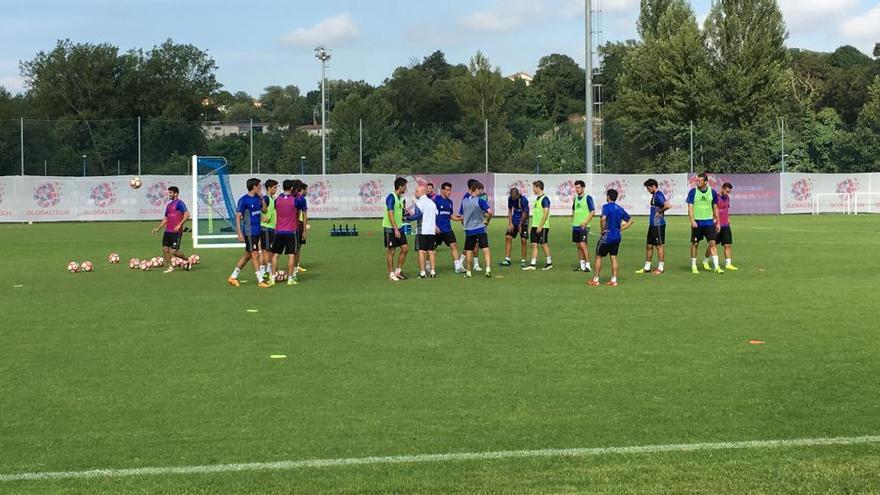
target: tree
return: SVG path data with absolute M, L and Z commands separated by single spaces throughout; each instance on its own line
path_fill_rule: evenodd
M 576 114 L 583 115 L 585 102 L 585 73 L 570 56 L 558 54 L 541 57 L 532 86 L 543 95 L 545 111 L 555 123 L 561 122 L 567 119 L 569 115 Z
M 690 122 L 699 120 L 705 115 L 704 110 L 712 104 L 705 98 L 711 87 L 707 56 L 694 12 L 684 0 L 673 0 L 657 22 L 652 36 L 643 40 L 643 44 L 632 48 L 624 62 L 616 100 L 608 106 L 609 130 L 609 142 L 616 150 L 626 150 L 611 156 L 624 160 L 632 170 L 656 167 L 669 171 L 683 171 L 687 165 L 680 152 L 685 145 Z
M 337 152 L 334 162 L 338 172 L 355 172 L 359 170 L 360 124 L 363 123 L 364 164 L 367 171 L 371 161 L 383 151 L 397 144 L 397 138 L 394 131 L 396 123 L 392 121 L 394 110 L 393 106 L 378 93 L 372 93 L 365 97 L 353 92 L 343 101 L 338 104 L 334 113 L 332 141 Z
M 489 60 L 482 52 L 478 51 L 470 60 L 468 75 L 460 80 L 457 86 L 456 97 L 462 114 L 458 126 L 467 149 L 465 160 L 477 170 L 483 168 L 475 166 L 483 163 L 485 158 L 485 126 L 488 121 L 489 149 L 489 164 L 501 163 L 510 141 L 510 134 L 506 128 L 507 117 L 503 110 L 504 100 L 504 81 L 499 68 L 493 68 Z
M 637 30 L 641 38 L 646 41 L 658 35 L 659 26 L 660 20 L 667 10 L 673 0 L 641 0 L 640 5 L 640 14 L 637 23 Z

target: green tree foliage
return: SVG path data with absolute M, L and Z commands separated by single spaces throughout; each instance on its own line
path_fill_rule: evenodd
M 545 111 L 554 123 L 558 123 L 567 119 L 569 115 L 578 114 L 583 114 L 585 98 L 585 73 L 572 58 L 566 55 L 553 54 L 540 59 L 533 83 L 534 88 L 542 95 Z

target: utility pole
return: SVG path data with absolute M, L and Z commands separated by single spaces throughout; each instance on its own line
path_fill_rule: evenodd
M 24 125 L 23 116 L 20 119 L 20 143 L 21 165 L 21 175 L 24 176 L 25 174 L 25 170 L 24 147 Z
M 138 176 L 140 176 L 142 172 L 141 163 L 142 144 L 141 143 L 141 118 L 140 115 L 137 119 L 137 125 L 138 147 Z
M 489 142 L 488 123 L 488 119 L 485 119 L 484 124 L 484 137 L 485 159 L 485 173 L 489 174 Z
M 327 52 L 326 47 L 322 45 L 315 49 L 315 58 L 321 62 L 321 125 L 322 147 L 322 175 L 326 175 L 326 137 L 327 136 L 326 121 L 326 62 L 331 59 L 331 55 Z
M 363 120 L 359 118 L 359 158 L 360 156 L 359 164 L 360 164 L 359 168 L 360 174 L 363 174 Z
M 254 131 L 253 118 L 251 118 L 250 121 L 250 173 L 253 174 L 254 172 Z
M 693 174 L 694 172 L 694 127 L 692 119 L 690 122 L 690 173 Z
M 593 126 L 593 73 L 592 68 L 593 64 L 592 49 L 592 0 L 585 0 L 585 59 L 586 85 L 585 94 L 586 108 L 585 131 L 585 143 L 586 173 L 591 177 L 593 173 L 594 159 L 593 147 L 594 145 Z
M 780 121 L 781 139 L 781 173 L 785 173 L 786 169 L 785 158 L 785 146 L 784 142 L 785 138 L 785 117 L 783 116 Z

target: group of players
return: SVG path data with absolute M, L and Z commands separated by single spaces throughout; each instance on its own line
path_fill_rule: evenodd
M 484 185 L 476 180 L 469 180 L 457 213 L 452 198 L 453 186 L 447 182 L 442 184 L 438 194 L 430 183 L 415 190 L 416 204 L 411 210 L 406 208 L 407 179 L 398 178 L 385 202 L 386 212 L 382 219 L 383 236 L 389 280 L 395 282 L 406 279 L 403 269 L 409 251 L 405 222 L 417 221 L 415 237 L 420 278 L 436 278 L 436 249 L 444 244 L 449 247 L 455 272 L 471 279 L 474 271 L 483 271 L 486 277 L 492 278 L 491 254 L 487 229 L 493 214 Z M 287 285 L 298 285 L 298 272 L 306 271 L 300 265 L 302 246 L 306 243 L 308 231 L 307 185 L 299 180 L 284 180 L 278 194 L 279 182 L 269 178 L 264 185 L 258 178 L 250 178 L 246 184 L 248 192 L 237 201 L 235 228 L 238 241 L 244 243 L 245 250 L 228 280 L 228 284 L 238 288 L 240 272 L 250 260 L 261 289 L 275 286 L 279 256 L 287 255 Z M 633 225 L 632 217 L 617 202 L 619 191 L 608 189 L 600 217 L 600 234 L 592 266 L 590 262 L 588 241 L 592 222 L 596 215 L 594 199 L 586 192 L 586 182 L 577 180 L 572 205 L 572 242 L 576 248 L 579 264 L 574 270 L 594 274 L 588 285 L 599 286 L 603 258 L 611 258 L 611 277 L 606 285 L 617 286 L 619 270 L 617 259 L 623 232 Z M 729 218 L 731 183 L 723 184 L 720 193 L 709 187 L 707 173 L 697 175 L 697 183 L 687 196 L 688 213 L 691 225 L 691 272 L 699 275 L 697 260 L 700 241 L 706 240 L 707 246 L 702 264 L 705 270 L 720 274 L 738 269 L 732 262 L 732 235 Z M 499 266 L 510 267 L 513 239 L 521 238 L 521 270 L 536 270 L 539 247 L 545 256 L 544 271 L 552 270 L 553 264 L 549 243 L 551 201 L 544 191 L 544 183 L 539 180 L 532 184 L 534 199 L 530 201 L 517 187 L 509 190 L 505 256 Z M 653 178 L 643 184 L 650 196 L 650 208 L 645 265 L 635 273 L 662 275 L 665 271 L 666 215 L 671 205 Z M 153 230 L 154 234 L 164 227 L 163 252 L 169 267 L 165 273 L 174 271 L 173 257 L 188 261 L 180 249 L 183 228 L 190 216 L 174 185 L 168 188 L 169 200 L 162 222 Z M 461 222 L 465 232 L 464 250 L 460 252 L 452 222 Z M 724 269 L 720 264 L 716 244 L 723 245 L 725 259 Z M 657 269 L 651 270 L 655 250 L 658 258 Z M 484 258 L 485 270 L 479 264 L 480 251 Z M 531 260 L 526 261 L 529 242 L 531 246 Z
M 473 271 L 483 271 L 479 264 L 479 252 L 484 256 L 486 277 L 492 277 L 491 258 L 487 228 L 493 215 L 483 184 L 475 180 L 468 181 L 468 188 L 456 213 L 451 199 L 452 185 L 448 182 L 441 185 L 439 194 L 435 193 L 433 184 L 418 186 L 415 192 L 416 204 L 411 211 L 405 208 L 406 179 L 398 178 L 394 184 L 394 191 L 386 197 L 386 213 L 382 220 L 388 279 L 395 282 L 406 279 L 403 269 L 409 249 L 403 222 L 418 221 L 415 238 L 419 261 L 419 278 L 436 278 L 436 249 L 444 244 L 450 247 L 455 272 L 471 279 Z M 575 184 L 575 196 L 572 203 L 572 242 L 576 248 L 579 264 L 574 270 L 594 274 L 588 285 L 599 286 L 603 258 L 611 258 L 611 277 L 606 285 L 617 286 L 619 270 L 617 259 L 623 232 L 632 226 L 633 219 L 617 202 L 618 191 L 611 189 L 606 192 L 606 200 L 600 215 L 600 234 L 593 265 L 589 261 L 589 239 L 591 223 L 596 216 L 594 200 L 585 190 L 586 182 L 578 180 Z M 707 173 L 698 175 L 696 187 L 690 190 L 687 198 L 688 212 L 691 225 L 691 271 L 698 275 L 697 256 L 700 242 L 705 239 L 707 246 L 702 265 L 705 270 L 723 275 L 725 269 L 734 271 L 738 268 L 732 264 L 732 235 L 729 218 L 731 183 L 723 184 L 720 193 L 709 187 Z M 522 255 L 520 265 L 522 270 L 536 270 L 539 247 L 546 258 L 544 272 L 553 268 L 549 239 L 551 201 L 544 192 L 544 183 L 539 180 L 532 184 L 533 199 L 529 201 L 516 187 L 510 190 L 505 241 L 505 259 L 498 264 L 503 267 L 510 267 L 513 239 L 520 237 Z M 671 205 L 653 178 L 643 183 L 651 198 L 645 265 L 635 273 L 662 275 L 665 270 L 666 214 Z M 465 232 L 464 254 L 459 253 L 457 239 L 452 227 L 452 221 L 461 222 Z M 720 265 L 716 244 L 723 245 L 725 258 L 724 269 Z M 658 258 L 657 269 L 651 270 L 655 250 Z M 527 263 L 526 258 L 529 242 L 531 246 L 531 260 Z

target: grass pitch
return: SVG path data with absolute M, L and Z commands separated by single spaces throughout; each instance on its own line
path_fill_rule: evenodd
M 0 279 L 0 474 L 238 463 L 553 448 L 627 446 L 880 435 L 880 257 L 880 217 L 734 217 L 734 259 L 741 272 L 690 275 L 686 219 L 671 218 L 665 276 L 634 276 L 643 261 L 645 218 L 623 236 L 620 288 L 586 287 L 587 275 L 570 272 L 576 260 L 565 220 L 555 219 L 550 233 L 556 270 L 546 273 L 494 267 L 495 279 L 455 277 L 446 247 L 437 255 L 442 262 L 438 279 L 389 283 L 376 221 L 359 222 L 360 238 L 329 238 L 330 222 L 313 222 L 300 286 L 258 290 L 248 269 L 238 290 L 225 285 L 239 250 L 200 250 L 202 264 L 189 274 L 129 271 L 128 258 L 158 256 L 161 237 L 148 235 L 153 223 L 2 225 Z M 636 492 L 877 492 L 880 482 L 880 444 L 857 445 L 363 465 L 274 471 L 0 482 L 1 493 L 127 493 Z M 88 260 L 97 266 L 92 274 L 66 274 L 66 262 Z M 493 263 L 503 259 L 502 225 L 492 227 Z M 109 252 L 120 252 L 124 265 L 107 265 Z M 415 276 L 415 256 L 410 254 L 408 275 Z

